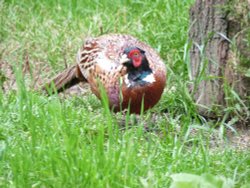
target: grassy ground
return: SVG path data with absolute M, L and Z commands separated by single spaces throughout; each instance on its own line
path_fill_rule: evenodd
M 149 1 L 100 1 L 96 0 L 76 1 L 59 0 L 55 1 L 44 1 L 18 0 L 6 1 L 0 0 L 1 33 L 0 44 L 1 85 L 0 100 L 0 187 L 169 187 L 172 181 L 170 176 L 177 173 L 187 173 L 201 175 L 205 173 L 210 174 L 219 179 L 223 175 L 226 179 L 222 178 L 221 182 L 234 182 L 236 188 L 250 182 L 250 159 L 249 150 L 239 150 L 228 143 L 224 135 L 227 128 L 233 126 L 233 122 L 226 123 L 222 120 L 214 122 L 208 121 L 196 114 L 195 106 L 188 91 L 188 79 L 187 35 L 189 20 L 188 16 L 189 8 L 193 1 L 159 0 L 153 3 Z M 63 98 L 56 96 L 47 97 L 31 90 L 34 85 L 42 84 L 48 78 L 66 66 L 75 62 L 75 55 L 85 37 L 98 35 L 112 32 L 129 33 L 146 42 L 159 51 L 167 66 L 168 72 L 168 77 L 166 89 L 161 100 L 157 106 L 137 120 L 132 116 L 122 117 L 122 114 L 112 114 L 92 94 Z M 150 131 L 144 130 L 146 125 Z

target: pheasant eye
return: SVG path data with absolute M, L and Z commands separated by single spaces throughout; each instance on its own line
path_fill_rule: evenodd
M 132 50 L 129 54 L 130 57 L 135 57 L 139 56 L 140 53 L 136 50 Z
M 130 58 L 138 58 L 141 54 L 139 50 L 137 49 L 133 49 L 129 51 L 128 56 Z

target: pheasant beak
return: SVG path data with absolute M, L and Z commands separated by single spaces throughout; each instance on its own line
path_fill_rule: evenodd
M 125 64 L 131 61 L 132 60 L 128 58 L 126 54 L 124 54 L 121 56 L 120 63 L 121 64 Z

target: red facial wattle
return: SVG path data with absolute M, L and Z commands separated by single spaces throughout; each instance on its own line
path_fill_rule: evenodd
M 133 49 L 135 50 L 131 50 L 129 54 L 128 55 L 128 56 L 132 61 L 134 67 L 136 68 L 140 66 L 141 66 L 142 62 L 142 56 L 141 52 L 137 49 Z
M 135 57 L 137 58 L 132 58 L 134 68 L 135 67 L 136 68 L 140 66 L 142 62 L 142 58 L 140 57 Z

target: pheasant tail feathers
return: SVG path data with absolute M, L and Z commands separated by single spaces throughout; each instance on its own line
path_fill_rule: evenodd
M 52 91 L 54 94 L 55 91 L 60 92 L 73 86 L 77 84 L 82 81 L 86 81 L 86 80 L 81 73 L 78 67 L 78 65 L 74 65 L 60 73 L 56 76 L 41 89 L 48 92 L 49 90 L 50 89 L 54 89 L 54 91 Z

